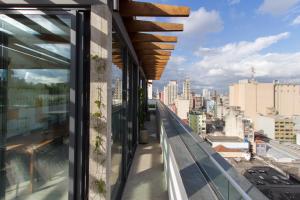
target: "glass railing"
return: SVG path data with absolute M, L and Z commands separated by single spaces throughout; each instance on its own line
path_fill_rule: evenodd
M 264 199 L 264 195 L 256 189 L 250 195 L 249 192 L 254 187 L 249 182 L 243 189 L 239 183 L 228 173 L 214 157 L 215 152 L 211 148 L 211 151 L 207 149 L 207 145 L 202 143 L 207 143 L 198 136 L 191 132 L 191 128 L 184 124 L 183 124 L 179 117 L 174 113 L 166 106 L 159 102 L 158 104 L 159 109 L 162 109 L 162 112 L 166 112 L 170 118 L 173 126 L 177 132 L 190 154 L 210 185 L 212 189 L 218 198 L 219 199 L 233 200 L 238 199 L 250 200 L 251 199 L 256 199 L 259 197 L 263 197 L 259 199 Z M 225 166 L 230 166 L 227 161 L 223 159 Z M 249 191 L 245 192 L 248 188 Z

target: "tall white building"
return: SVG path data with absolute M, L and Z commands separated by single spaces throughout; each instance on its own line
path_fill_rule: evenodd
M 252 120 L 244 116 L 244 112 L 240 110 L 236 107 L 231 107 L 228 114 L 225 117 L 225 135 L 228 136 L 233 136 L 238 137 L 242 139 L 246 139 L 250 142 L 253 142 L 254 140 L 254 133 L 252 126 Z
M 166 105 L 174 104 L 175 100 L 177 99 L 178 91 L 178 85 L 176 80 L 171 80 L 173 81 L 169 81 L 168 88 L 168 104 Z
M 169 105 L 169 101 L 167 100 L 169 100 L 168 93 L 168 86 L 164 86 L 164 88 L 163 95 L 164 93 L 163 97 L 163 101 L 165 105 Z
M 210 93 L 209 89 L 205 88 L 202 90 L 202 95 L 205 99 L 209 99 L 210 97 Z
M 176 113 L 179 118 L 183 120 L 187 120 L 188 119 L 189 107 L 189 100 L 186 100 L 177 98 L 174 102 L 175 104 L 176 109 Z
M 122 80 L 118 78 L 117 78 L 114 85 L 113 94 L 113 103 L 116 104 L 120 104 L 122 101 Z
M 183 98 L 189 100 L 191 95 L 191 89 L 190 80 L 188 79 L 186 79 L 183 84 Z
M 148 91 L 148 99 L 153 99 L 153 87 L 152 80 L 149 80 L 147 85 Z

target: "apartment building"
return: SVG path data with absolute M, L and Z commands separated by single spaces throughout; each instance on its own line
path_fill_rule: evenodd
M 188 99 L 188 101 L 191 97 L 191 84 L 189 79 L 185 79 L 187 80 L 184 80 L 183 85 L 183 97 L 184 99 Z
M 231 107 L 228 112 L 228 114 L 224 117 L 225 123 L 225 135 L 228 136 L 238 137 L 241 139 L 246 140 L 250 142 L 254 142 L 254 132 L 253 127 L 252 120 L 248 118 L 245 116 L 243 111 L 241 111 L 239 107 Z
M 257 119 L 257 130 L 260 131 L 269 138 L 280 142 L 284 142 L 295 143 L 296 141 L 296 136 L 299 132 L 298 128 L 300 123 L 300 117 L 298 116 L 288 116 L 290 117 L 277 115 L 275 116 L 259 116 Z
M 167 87 L 168 87 L 168 104 L 166 105 L 174 104 L 176 99 L 177 99 L 178 95 L 178 85 L 176 80 L 171 80 L 173 81 L 169 81 L 169 83 Z
M 188 114 L 188 119 L 189 125 L 193 130 L 196 133 L 201 134 L 205 134 L 206 132 L 206 114 L 203 112 L 202 112 L 193 111 Z
M 275 109 L 277 113 L 277 114 L 286 116 L 299 115 L 300 115 L 300 85 L 292 84 L 275 84 Z

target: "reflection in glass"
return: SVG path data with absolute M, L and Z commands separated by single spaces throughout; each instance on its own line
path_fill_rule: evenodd
M 122 135 L 124 134 L 124 130 L 122 124 L 122 78 L 123 61 L 121 51 L 122 53 L 120 41 L 116 32 L 113 32 L 113 53 L 112 58 L 113 56 L 112 75 L 112 106 L 113 104 L 112 111 L 112 145 L 111 149 L 112 159 L 111 175 L 110 176 L 111 180 L 112 192 L 112 199 L 115 199 L 119 189 L 120 189 L 121 180 L 122 158 Z
M 69 80 L 70 58 L 70 17 L 66 15 L 28 15 L 14 14 L 8 15 L 0 14 L 0 50 L 1 54 L 0 75 L 0 179 L 0 199 L 8 200 L 13 199 L 68 199 L 68 166 L 69 120 Z

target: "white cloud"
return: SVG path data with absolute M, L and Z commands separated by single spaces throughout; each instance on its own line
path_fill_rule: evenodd
M 211 69 L 208 71 L 208 75 L 212 76 L 216 76 L 224 74 L 224 70 L 220 68 L 216 68 L 218 69 Z
M 229 4 L 232 5 L 240 3 L 240 0 L 228 0 Z
M 210 11 L 208 11 L 204 8 L 202 7 L 195 11 L 192 11 L 189 17 L 187 18 L 177 18 L 172 20 L 172 22 L 185 24 L 184 25 L 184 31 L 180 34 L 181 38 L 180 39 L 184 40 L 186 42 L 195 44 L 196 43 L 203 39 L 204 36 L 209 33 L 220 32 L 223 28 L 223 22 L 218 12 L 214 10 Z
M 300 74 L 299 67 L 300 69 L 300 52 L 290 53 L 272 53 L 262 54 L 261 51 L 280 41 L 289 37 L 289 32 L 279 34 L 266 37 L 261 37 L 252 42 L 243 41 L 238 43 L 232 43 L 216 48 L 201 48 L 194 54 L 201 56 L 201 60 L 195 64 L 194 71 L 196 70 L 202 73 L 206 73 L 208 76 L 213 77 L 225 76 L 233 78 L 250 76 L 251 72 L 251 67 L 255 68 L 257 77 L 283 77 L 287 78 L 293 76 L 299 76 Z
M 300 15 L 296 17 L 291 24 L 294 25 L 299 25 L 300 23 Z
M 260 7 L 259 7 L 258 11 L 262 13 L 267 14 L 278 15 L 287 13 L 292 7 L 299 3 L 299 0 L 264 0 L 264 1 Z
M 170 61 L 170 63 L 175 65 L 179 65 L 183 64 L 186 60 L 186 58 L 182 56 L 171 56 Z

